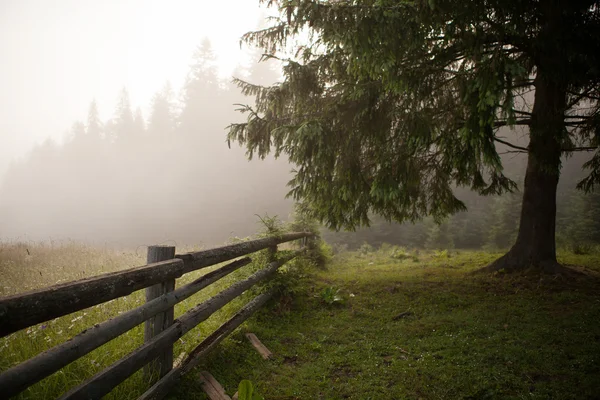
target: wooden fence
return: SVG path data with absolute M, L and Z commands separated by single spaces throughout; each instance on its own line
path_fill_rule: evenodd
M 249 241 L 213 249 L 179 255 L 175 255 L 175 246 L 153 246 L 148 249 L 148 265 L 107 274 L 0 299 L 0 337 L 34 325 L 128 295 L 135 291 L 146 288 L 146 303 L 114 318 L 93 326 L 74 337 L 0 374 L 0 397 L 11 397 L 120 335 L 145 322 L 144 344 L 128 355 L 63 395 L 60 399 L 97 399 L 105 395 L 124 380 L 143 367 L 146 375 L 158 374 L 159 380 L 140 399 L 158 399 L 164 397 L 180 377 L 196 365 L 202 357 L 251 315 L 271 297 L 272 293 L 261 294 L 252 300 L 196 347 L 184 361 L 173 369 L 173 343 L 182 336 L 232 300 L 257 283 L 269 278 L 286 262 L 298 255 L 300 250 L 274 262 L 277 245 L 300 239 L 306 240 L 313 234 L 301 232 Z M 270 249 L 271 259 L 268 265 L 244 280 L 236 283 L 188 311 L 177 320 L 173 319 L 175 305 L 250 262 L 248 257 L 238 259 L 205 275 L 182 287 L 175 288 L 175 279 L 187 273 L 247 255 L 263 249 Z

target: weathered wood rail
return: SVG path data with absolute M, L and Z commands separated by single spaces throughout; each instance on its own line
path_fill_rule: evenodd
M 157 399 L 164 397 L 182 375 L 189 371 L 210 350 L 250 316 L 271 297 L 270 293 L 261 294 L 251 301 L 206 339 L 177 367 L 173 369 L 173 344 L 182 336 L 232 300 L 256 284 L 269 278 L 286 262 L 298 255 L 298 251 L 276 261 L 277 245 L 300 239 L 304 242 L 313 234 L 301 232 L 249 241 L 207 250 L 179 255 L 175 255 L 175 248 L 168 246 L 153 246 L 148 249 L 148 265 L 77 281 L 0 299 L 0 337 L 34 325 L 128 295 L 135 291 L 146 288 L 146 303 L 109 320 L 93 326 L 65 342 L 5 371 L 0 374 L 0 397 L 11 397 L 122 334 L 145 322 L 144 342 L 142 346 L 91 378 L 65 393 L 61 399 L 97 399 L 105 395 L 124 380 L 143 367 L 148 376 L 157 375 L 160 379 L 140 398 Z M 189 310 L 177 320 L 173 320 L 174 306 L 211 284 L 251 262 L 249 257 L 239 258 L 264 249 L 270 249 L 270 263 L 246 279 L 238 282 Z M 238 259 L 204 275 L 189 284 L 175 288 L 175 280 L 184 274 L 237 258 Z

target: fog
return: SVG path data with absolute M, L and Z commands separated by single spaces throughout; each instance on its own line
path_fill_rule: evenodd
M 232 74 L 263 85 L 279 80 L 278 65 L 259 63 L 260 51 L 239 47 L 241 34 L 259 27 L 267 12 L 252 1 L 151 1 L 143 0 L 96 1 L 64 0 L 59 2 L 5 1 L 0 4 L 0 49 L 3 55 L 0 78 L 3 91 L 0 106 L 0 240 L 71 240 L 127 246 L 174 242 L 181 244 L 217 244 L 233 236 L 247 236 L 259 230 L 257 214 L 288 216 L 292 204 L 285 197 L 291 166 L 284 160 L 247 161 L 244 150 L 233 144 L 231 150 L 226 144 L 226 126 L 244 117 L 235 111 L 235 103 L 249 103 L 231 83 Z
M 268 214 L 287 219 L 293 204 L 285 198 L 291 167 L 283 158 L 248 162 L 243 149 L 225 144 L 226 126 L 245 117 L 235 111 L 236 103 L 252 103 L 252 98 L 244 98 L 230 80 L 234 75 L 256 84 L 271 84 L 281 79 L 279 64 L 258 63 L 261 51 L 240 46 L 240 36 L 263 25 L 270 11 L 259 7 L 258 1 L 144 0 L 63 0 L 56 2 L 25 0 L 0 1 L 0 88 L 0 240 L 72 240 L 119 247 L 169 243 L 211 246 L 235 237 L 244 237 L 260 230 L 257 215 Z M 461 187 L 456 195 L 468 205 L 469 212 L 455 215 L 439 227 L 428 218 L 417 224 L 389 224 L 374 216 L 372 228 L 352 233 L 324 234 L 331 243 L 359 247 L 365 242 L 378 245 L 384 242 L 408 246 L 479 248 L 486 246 L 507 248 L 515 239 L 520 212 L 520 191 L 500 197 L 483 198 Z M 600 241 L 598 194 L 586 196 L 574 190 L 576 182 L 585 176 L 580 166 L 590 155 L 580 154 L 564 160 L 558 194 L 557 242 Z M 505 172 L 522 186 L 526 160 L 523 155 L 504 154 Z M 528 140 L 524 131 L 506 129 L 501 133 L 511 142 L 525 146 Z

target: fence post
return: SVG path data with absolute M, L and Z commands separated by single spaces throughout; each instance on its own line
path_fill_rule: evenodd
M 149 381 L 153 378 L 157 377 L 161 378 L 171 370 L 173 365 L 173 348 L 172 346 L 167 349 L 157 358 L 145 366 L 144 371 L 145 380 Z M 174 309 L 172 306 L 170 309 L 162 313 L 156 315 L 145 322 L 144 337 L 144 341 L 147 342 L 164 330 L 173 324 L 174 316 Z M 175 255 L 175 246 L 149 246 L 147 254 L 147 264 L 173 259 Z M 175 279 L 171 279 L 145 289 L 146 298 L 146 303 L 166 293 L 173 291 L 175 287 Z
M 276 261 L 277 256 L 276 255 L 276 254 L 278 250 L 278 246 L 276 245 L 272 246 L 271 245 L 268 249 L 268 261 L 266 262 L 270 263 Z
M 305 236 L 306 243 L 305 241 L 305 245 L 309 251 L 314 250 L 317 248 L 317 236 L 313 235 L 314 236 L 306 237 Z

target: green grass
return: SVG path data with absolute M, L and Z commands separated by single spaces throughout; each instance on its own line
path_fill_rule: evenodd
M 169 398 L 206 400 L 195 373 L 207 368 L 232 395 L 241 379 L 250 379 L 267 400 L 316 399 L 489 399 L 500 398 L 567 399 L 596 398 L 600 390 L 600 255 L 560 254 L 560 261 L 568 265 L 584 266 L 587 276 L 560 278 L 531 274 L 507 275 L 479 275 L 471 273 L 501 254 L 460 251 L 421 252 L 388 246 L 378 251 L 337 254 L 326 270 L 314 270 L 301 276 L 293 298 L 285 296 L 267 306 L 223 342 L 197 369 L 186 376 Z M 0 295 L 8 295 L 69 280 L 144 264 L 144 253 L 98 250 L 72 243 L 55 245 L 9 244 L 0 245 Z M 100 305 L 0 339 L 0 371 L 25 360 L 95 324 L 142 303 L 144 294 L 137 292 L 131 296 Z M 19 398 L 54 398 L 129 353 L 142 343 L 141 325 L 28 389 Z M 188 352 L 250 298 L 244 295 L 182 338 L 175 346 L 175 356 Z M 251 272 L 249 265 L 177 306 L 176 316 Z M 107 398 L 116 399 L 136 398 L 148 388 L 139 372 L 115 389 Z M 274 361 L 263 361 L 242 334 L 253 331 L 275 355 Z M 179 286 L 208 271 L 198 271 L 178 280 Z M 408 310 L 402 318 L 393 318 Z
M 566 264 L 586 267 L 586 276 L 557 278 L 535 274 L 485 275 L 470 273 L 500 256 L 492 253 L 452 251 L 423 253 L 410 252 L 411 257 L 392 258 L 399 249 L 378 252 L 348 253 L 336 256 L 327 270 L 316 272 L 305 278 L 302 290 L 287 311 L 276 304 L 262 311 L 214 352 L 200 368 L 207 368 L 232 395 L 241 379 L 250 379 L 267 399 L 543 399 L 596 399 L 600 390 L 600 255 L 560 254 L 560 261 Z M 205 399 L 192 372 L 172 395 L 172 399 Z M 253 331 L 276 356 L 273 361 L 263 361 L 242 336 L 245 331 Z M 325 288 L 339 289 L 344 300 L 330 305 L 321 296 Z M 404 318 L 394 319 L 399 313 L 410 311 Z

